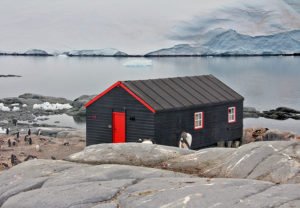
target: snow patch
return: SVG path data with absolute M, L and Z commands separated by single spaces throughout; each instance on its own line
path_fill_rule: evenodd
M 0 128 L 0 133 L 2 134 L 6 133 L 6 130 L 1 127 Z
M 23 108 L 27 107 L 27 104 L 23 104 L 22 106 Z
M 190 200 L 191 199 L 190 196 L 186 196 L 184 199 L 183 204 L 187 204 Z
M 2 103 L 0 103 L 0 111 L 10 111 L 10 108 L 6 106 Z
M 20 111 L 20 107 L 18 107 L 14 106 L 12 110 L 12 111 L 17 112 L 15 111 Z
M 63 104 L 55 103 L 57 104 L 52 104 L 48 102 L 45 102 L 41 104 L 35 104 L 33 105 L 33 109 L 51 110 L 53 111 L 58 110 L 69 109 L 73 107 L 69 104 Z
M 14 103 L 12 104 L 10 105 L 12 106 L 19 106 L 19 103 Z
M 144 59 L 132 59 L 134 60 L 130 60 L 124 63 L 123 65 L 127 67 L 148 67 L 153 65 L 152 60 Z

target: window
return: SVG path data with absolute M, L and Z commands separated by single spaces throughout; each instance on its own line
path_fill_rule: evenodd
M 228 110 L 228 123 L 231 123 L 236 122 L 236 107 L 229 107 Z
M 194 114 L 194 129 L 199 129 L 203 128 L 203 120 L 204 120 L 203 116 L 203 112 L 197 112 L 195 113 Z

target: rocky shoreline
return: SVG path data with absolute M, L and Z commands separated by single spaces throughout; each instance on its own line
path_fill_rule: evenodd
M 41 127 L 48 127 L 53 129 L 58 128 L 70 128 L 70 126 L 64 126 L 57 121 L 53 124 L 48 124 L 39 121 L 50 119 L 48 116 L 65 114 L 73 117 L 74 121 L 79 122 L 85 122 L 85 116 L 86 110 L 84 105 L 96 95 L 83 95 L 72 101 L 65 98 L 39 95 L 37 94 L 26 93 L 16 97 L 0 98 L 0 131 L 9 127 L 13 131 L 18 131 L 18 128 L 32 128 L 37 129 Z M 259 111 L 252 107 L 244 107 L 243 113 L 244 118 L 257 118 L 261 117 L 269 119 L 282 120 L 291 119 L 300 120 L 300 111 L 285 107 L 280 107 L 273 110 L 265 111 Z M 19 123 L 17 128 L 14 122 Z
M 83 95 L 73 101 L 69 100 L 65 98 L 46 96 L 28 93 L 15 97 L 13 97 L 0 99 L 0 127 L 5 128 L 14 128 L 14 121 L 17 120 L 19 126 L 36 127 L 57 127 L 56 125 L 38 124 L 39 116 L 45 116 L 65 114 L 75 117 L 73 118 L 80 121 L 85 120 L 85 111 L 84 104 L 94 97 L 94 96 Z
M 257 208 L 274 207 L 283 208 L 300 206 L 299 153 L 299 142 L 295 141 L 278 142 L 257 142 L 242 146 L 238 149 L 226 148 L 211 148 L 198 151 L 183 150 L 178 148 L 148 144 L 104 144 L 87 147 L 82 151 L 71 155 L 65 160 L 47 160 L 35 159 L 19 164 L 8 170 L 0 173 L 0 208 L 29 208 L 39 206 L 46 208 L 80 208 L 134 208 L 143 207 L 147 208 L 156 207 L 182 207 L 189 208 L 200 207 L 249 208 L 253 207 Z
M 19 75 L 14 75 L 10 74 L 6 75 L 1 75 L 0 73 L 0 78 L 6 78 L 19 77 L 23 77 Z
M 244 118 L 257 118 L 262 117 L 270 119 L 278 120 L 282 120 L 291 119 L 300 120 L 300 111 L 291 108 L 285 107 L 278 107 L 278 108 L 260 112 L 253 107 L 244 107 L 244 111 L 243 112 Z

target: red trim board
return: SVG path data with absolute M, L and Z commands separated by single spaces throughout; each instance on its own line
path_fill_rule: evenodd
M 153 113 L 157 112 L 146 102 L 141 98 L 138 96 L 127 87 L 120 81 L 117 82 L 101 93 L 85 104 L 86 109 L 88 107 L 102 97 L 116 87 L 121 87 L 137 100 Z

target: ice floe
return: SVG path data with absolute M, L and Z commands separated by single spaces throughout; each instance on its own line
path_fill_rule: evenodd
M 33 105 L 33 109 L 51 110 L 53 111 L 58 110 L 69 109 L 73 107 L 69 104 L 62 104 L 58 103 L 52 104 L 48 102 L 45 102 L 41 104 L 35 104 Z
M 123 65 L 127 67 L 148 67 L 153 65 L 152 60 L 146 59 L 135 59 L 127 61 L 123 64 Z
M 6 106 L 2 103 L 0 103 L 0 111 L 10 111 L 10 108 Z

